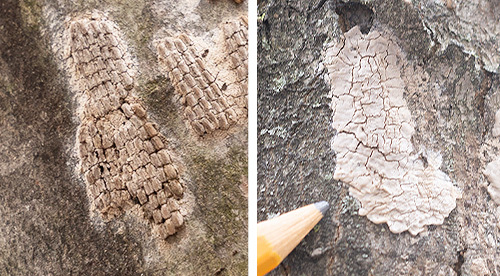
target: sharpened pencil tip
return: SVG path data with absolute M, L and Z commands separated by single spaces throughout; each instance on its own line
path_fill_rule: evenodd
M 322 202 L 318 202 L 313 205 L 323 214 L 323 217 L 327 211 L 328 210 L 330 206 L 329 205 L 326 201 L 320 201 Z

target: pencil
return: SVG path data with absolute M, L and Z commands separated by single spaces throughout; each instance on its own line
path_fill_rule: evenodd
M 258 276 L 264 275 L 274 269 L 300 242 L 307 234 L 321 219 L 329 208 L 329 203 L 322 201 L 308 205 L 266 221 L 260 222 L 257 226 L 257 268 Z

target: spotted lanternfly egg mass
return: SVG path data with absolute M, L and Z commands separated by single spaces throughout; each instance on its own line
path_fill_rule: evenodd
M 67 22 L 65 36 L 67 62 L 72 80 L 77 86 L 77 95 L 80 106 L 78 115 L 81 120 L 77 135 L 78 153 L 81 160 L 80 164 L 92 206 L 106 219 L 112 219 L 137 204 L 144 212 L 146 219 L 153 224 L 162 238 L 175 234 L 183 224 L 183 217 L 180 212 L 179 201 L 183 196 L 184 189 L 180 181 L 177 168 L 166 145 L 166 139 L 160 134 L 156 125 L 150 121 L 143 105 L 134 93 L 134 82 L 135 74 L 134 65 L 117 26 L 100 12 L 93 13 L 73 18 Z
M 217 130 L 226 130 L 232 125 L 247 117 L 248 64 L 247 60 L 248 38 L 246 17 L 237 21 L 224 23 L 223 30 L 226 52 L 231 64 L 230 69 L 235 72 L 236 78 L 229 84 L 220 84 L 217 79 L 219 69 L 207 66 L 207 62 L 203 54 L 198 54 L 192 40 L 186 34 L 181 34 L 174 38 L 166 38 L 157 45 L 159 62 L 164 68 L 173 84 L 176 92 L 181 98 L 184 109 L 184 114 L 194 131 L 201 136 L 212 133 Z M 229 85 L 232 89 L 226 89 Z
M 429 151 L 424 158 L 414 151 L 411 138 L 415 130 L 410 111 L 403 96 L 405 87 L 400 75 L 398 60 L 401 52 L 394 42 L 375 30 L 364 36 L 357 26 L 345 33 L 345 40 L 328 49 L 325 64 L 328 70 L 331 83 L 333 118 L 333 127 L 338 131 L 332 145 L 337 157 L 334 178 L 349 184 L 351 194 L 362 203 L 359 213 L 375 223 L 387 223 L 392 232 L 397 233 L 407 231 L 415 235 L 425 230 L 425 225 L 442 224 L 444 220 L 456 206 L 456 199 L 461 197 L 461 193 L 446 174 L 439 169 L 442 161 L 440 154 Z

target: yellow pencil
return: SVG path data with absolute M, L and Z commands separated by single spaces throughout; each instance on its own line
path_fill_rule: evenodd
M 321 219 L 329 208 L 329 203 L 322 201 L 308 205 L 266 221 L 258 223 L 257 228 L 257 272 L 258 276 L 264 275 L 274 269 L 300 242 L 307 234 Z

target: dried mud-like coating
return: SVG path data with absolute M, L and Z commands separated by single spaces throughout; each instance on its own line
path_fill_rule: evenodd
M 410 112 L 403 97 L 404 84 L 400 76 L 400 69 L 397 62 L 400 51 L 396 44 L 375 30 L 364 36 L 356 26 L 345 34 L 345 41 L 327 50 L 327 59 L 326 63 L 331 81 L 333 101 L 333 126 L 338 133 L 332 144 L 337 156 L 334 178 L 349 184 L 351 194 L 361 202 L 360 215 L 365 215 L 374 223 L 387 223 L 392 232 L 399 233 L 408 230 L 413 236 L 424 230 L 426 225 L 441 224 L 456 205 L 456 199 L 461 197 L 461 193 L 452 183 L 448 176 L 439 169 L 442 160 L 439 154 L 429 152 L 425 158 L 415 153 L 410 139 L 415 130 L 411 118 Z
M 490 184 L 488 187 L 488 191 L 491 197 L 495 202 L 495 203 L 500 205 L 500 159 L 497 159 L 493 161 L 489 163 L 488 163 L 484 171 L 484 173 L 487 177 Z
M 496 159 L 488 163 L 485 168 L 483 173 L 487 178 L 490 184 L 488 187 L 488 191 L 491 197 L 495 202 L 496 204 L 500 205 L 500 156 L 496 156 Z M 492 134 L 493 138 L 498 138 L 500 135 L 500 110 L 498 110 L 495 115 L 495 122 L 492 130 Z
M 179 211 L 178 201 L 183 195 L 183 189 L 180 183 L 177 170 L 165 146 L 166 142 L 153 123 L 149 122 L 145 109 L 133 92 L 135 74 L 131 58 L 115 24 L 98 12 L 68 20 L 65 36 L 66 54 L 72 80 L 77 86 L 77 96 L 80 103 L 79 116 L 81 123 L 78 129 L 77 140 L 81 170 L 84 175 L 92 206 L 100 212 L 105 219 L 111 219 L 121 214 L 135 204 L 139 204 L 147 219 L 155 224 L 161 237 L 165 238 L 174 234 L 184 221 Z
M 495 114 L 495 122 L 492 131 L 492 135 L 495 137 L 499 137 L 500 135 L 500 110 L 498 110 Z
M 240 21 L 224 23 L 223 30 L 225 40 L 226 54 L 231 63 L 230 70 L 234 72 L 235 78 L 231 84 L 232 89 L 228 89 L 228 84 L 218 82 L 217 77 L 219 72 L 217 67 L 210 66 L 203 56 L 197 53 L 194 43 L 187 35 L 181 34 L 174 38 L 168 38 L 158 43 L 158 52 L 160 64 L 164 67 L 175 88 L 176 92 L 181 96 L 181 101 L 184 106 L 184 113 L 194 131 L 200 136 L 211 133 L 219 129 L 225 130 L 247 116 L 248 65 L 247 60 L 248 43 L 247 22 L 243 17 Z

